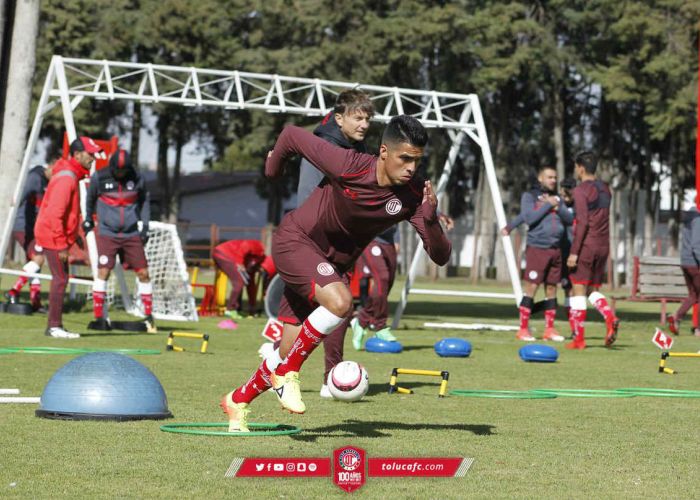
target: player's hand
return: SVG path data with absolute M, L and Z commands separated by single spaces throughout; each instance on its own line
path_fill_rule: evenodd
M 144 246 L 148 243 L 149 239 L 149 236 L 148 229 L 145 229 L 141 231 L 139 235 L 142 242 Z
M 567 267 L 574 269 L 577 266 L 578 256 L 574 254 L 570 254 L 567 260 Z
M 552 205 L 553 209 L 554 208 L 558 207 L 559 203 L 559 198 L 558 196 L 550 195 L 546 195 L 544 199 L 544 201 Z
M 438 217 L 440 221 L 448 232 L 451 231 L 454 227 L 454 221 L 449 215 L 442 213 L 440 213 Z
M 242 278 L 245 285 L 248 285 L 250 281 L 250 276 L 245 267 L 241 265 L 238 265 L 237 268 L 241 277 Z
M 67 249 L 63 249 L 65 250 L 59 250 L 58 253 L 58 257 L 61 262 L 67 262 L 69 257 L 69 253 Z
M 92 219 L 87 219 L 83 221 L 82 225 L 84 232 L 86 235 L 91 231 L 94 229 L 94 223 Z
M 428 204 L 429 210 L 424 213 L 424 217 L 429 220 L 436 220 L 437 198 L 433 190 L 431 181 L 426 180 L 424 184 L 422 203 L 423 205 Z
M 507 226 L 501 229 L 501 235 L 506 236 L 508 236 L 510 233 L 510 231 Z

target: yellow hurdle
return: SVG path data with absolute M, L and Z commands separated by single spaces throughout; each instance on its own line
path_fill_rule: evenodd
M 393 368 L 389 384 L 389 394 L 397 393 L 404 394 L 413 394 L 412 390 L 401 387 L 397 385 L 398 374 L 426 376 L 437 377 L 442 377 L 438 396 L 441 398 L 446 395 L 449 373 L 448 371 L 428 370 L 397 368 Z
M 167 344 L 166 349 L 170 351 L 179 352 L 183 352 L 186 350 L 182 347 L 174 345 L 174 339 L 177 337 L 186 338 L 201 339 L 202 341 L 200 352 L 203 354 L 207 352 L 209 338 L 209 334 L 198 333 L 182 332 L 172 331 L 168 336 Z
M 659 364 L 659 373 L 674 374 L 678 373 L 678 372 L 666 366 L 666 358 L 671 357 L 700 358 L 700 353 L 678 352 L 677 353 L 664 351 L 661 355 L 661 358 Z

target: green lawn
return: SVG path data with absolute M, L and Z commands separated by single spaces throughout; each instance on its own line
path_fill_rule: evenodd
M 476 459 L 465 479 L 413 479 L 371 478 L 356 495 L 376 498 L 571 497 L 691 497 L 696 490 L 699 399 L 653 398 L 560 398 L 548 400 L 503 400 L 457 397 L 437 398 L 438 384 L 432 379 L 401 376 L 401 385 L 414 388 L 414 395 L 387 395 L 386 388 L 392 367 L 450 370 L 450 389 L 492 389 L 656 387 L 699 390 L 700 359 L 671 359 L 668 365 L 681 372 L 674 376 L 658 374 L 659 351 L 650 341 L 658 316 L 658 305 L 621 304 L 619 313 L 624 322 L 615 349 L 602 348 L 604 329 L 597 313 L 589 309 L 588 350 L 569 353 L 559 345 L 559 362 L 552 364 L 523 363 L 516 354 L 521 345 L 510 332 L 433 331 L 422 327 L 425 321 L 466 321 L 516 324 L 516 309 L 508 301 L 460 300 L 441 297 L 414 296 L 398 334 L 405 347 L 400 356 L 354 352 L 348 338 L 345 357 L 366 365 L 371 378 L 370 394 L 360 403 L 347 404 L 319 399 L 323 354 L 317 351 L 301 372 L 307 413 L 300 417 L 281 412 L 272 393 L 256 400 L 251 420 L 300 425 L 305 432 L 293 437 L 243 438 L 186 436 L 161 432 L 157 421 L 119 423 L 54 421 L 34 417 L 35 405 L 0 405 L 0 497 L 318 498 L 347 496 L 327 479 L 230 479 L 223 475 L 234 457 L 271 456 L 331 456 L 333 448 L 349 444 L 365 449 L 369 456 L 464 456 Z M 45 317 L 0 317 L 0 346 L 47 346 L 162 349 L 162 355 L 136 357 L 158 376 L 166 391 L 175 422 L 205 422 L 224 421 L 218 403 L 221 395 L 245 380 L 260 361 L 257 356 L 263 319 L 243 319 L 237 331 L 217 330 L 218 319 L 204 319 L 198 324 L 161 324 L 163 334 L 88 334 L 76 341 L 44 338 Z M 0 388 L 20 388 L 25 396 L 38 396 L 53 373 L 74 356 L 58 355 L 0 354 Z M 168 326 L 210 333 L 210 354 L 199 355 L 195 340 L 180 341 L 190 349 L 184 353 L 164 352 Z M 474 350 L 468 359 L 439 359 L 432 347 L 437 340 L 451 335 L 470 339 Z M 700 341 L 687 333 L 687 323 L 673 350 L 697 352 Z M 91 315 L 87 312 L 66 314 L 65 325 L 82 332 Z M 441 280 L 440 287 L 458 289 L 457 279 Z M 540 319 L 533 324 L 541 335 L 543 323 Z M 563 333 L 567 330 L 563 317 L 557 322 Z M 391 297 L 398 297 L 400 282 Z

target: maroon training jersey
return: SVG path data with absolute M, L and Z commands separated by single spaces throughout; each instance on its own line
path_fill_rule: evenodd
M 576 187 L 573 192 L 575 218 L 574 239 L 570 253 L 576 255 L 580 255 L 582 248 L 609 248 L 609 216 L 611 193 L 607 184 L 599 180 L 590 180 L 583 182 Z
M 418 233 L 430 258 L 439 265 L 447 264 L 451 251 L 451 244 L 443 232 L 434 209 L 427 203 L 422 203 L 424 180 L 415 177 L 405 185 L 383 187 L 378 184 L 376 171 L 377 157 L 333 145 L 299 127 L 287 126 L 278 138 L 271 155 L 266 162 L 265 172 L 268 177 L 275 177 L 281 174 L 285 159 L 299 153 L 324 172 L 329 182 L 321 187 L 315 189 L 306 201 L 298 208 L 285 216 L 280 226 L 303 235 L 317 246 L 324 256 L 342 272 L 347 271 L 364 249 L 378 234 L 402 220 L 409 220 Z

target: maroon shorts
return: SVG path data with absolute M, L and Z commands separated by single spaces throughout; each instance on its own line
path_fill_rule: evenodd
M 285 291 L 279 307 L 278 318 L 282 322 L 294 324 L 300 324 L 319 305 L 314 301 L 315 285 L 322 287 L 335 282 L 350 283 L 345 274 L 341 275 L 338 271 L 312 242 L 302 234 L 281 228 L 274 233 L 272 243 L 272 255 L 274 263 L 281 278 L 285 284 Z
M 562 261 L 560 248 L 553 248 L 545 249 L 529 246 L 526 249 L 525 260 L 526 258 L 525 280 L 535 284 L 543 284 L 556 285 L 561 281 L 562 269 Z
M 604 279 L 609 251 L 609 247 L 583 247 L 578 257 L 576 269 L 571 270 L 569 278 L 573 285 L 581 285 L 597 287 L 601 286 Z
M 43 248 L 36 244 L 34 237 L 27 241 L 26 237 L 26 233 L 22 231 L 13 231 L 12 236 L 20 245 L 24 249 L 26 257 L 29 260 L 33 259 L 34 256 L 39 255 L 43 255 Z
M 147 263 L 143 244 L 139 236 L 123 238 L 118 238 L 96 235 L 96 239 L 98 254 L 98 268 L 114 269 L 117 254 L 119 255 L 121 263 L 136 271 L 147 268 Z

